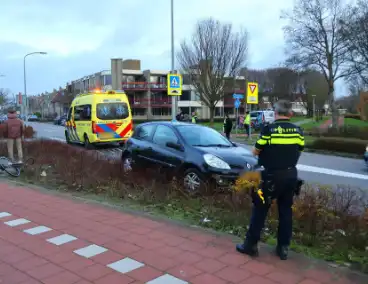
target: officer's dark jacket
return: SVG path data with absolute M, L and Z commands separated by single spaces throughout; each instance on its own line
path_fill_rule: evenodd
M 232 121 L 230 118 L 226 118 L 224 122 L 224 128 L 225 132 L 231 132 L 233 126 Z
M 304 145 L 305 145 L 303 132 L 300 127 L 296 126 L 287 119 L 279 119 L 273 123 L 265 126 L 262 130 L 260 136 L 255 145 L 255 149 L 261 150 L 259 156 L 259 164 L 263 166 L 265 169 L 272 170 L 281 170 L 297 166 L 296 165 L 300 156 L 300 152 L 304 150 Z

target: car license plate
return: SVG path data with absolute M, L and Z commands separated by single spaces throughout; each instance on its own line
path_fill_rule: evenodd
M 112 139 L 114 136 L 114 134 L 112 133 L 100 133 L 99 136 L 100 139 L 104 139 L 104 140 L 108 139 Z

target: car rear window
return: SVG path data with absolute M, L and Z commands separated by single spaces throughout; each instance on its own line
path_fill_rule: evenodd
M 128 107 L 126 103 L 120 102 L 122 103 L 101 103 L 97 104 L 96 109 L 96 115 L 98 119 L 105 120 L 126 119 L 129 115 L 129 111 Z

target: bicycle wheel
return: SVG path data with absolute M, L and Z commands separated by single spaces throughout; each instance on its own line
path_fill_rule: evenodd
M 12 165 L 12 163 L 8 158 L 4 157 L 0 157 L 0 161 L 2 169 L 11 176 L 15 177 L 19 177 L 20 175 L 20 168 Z

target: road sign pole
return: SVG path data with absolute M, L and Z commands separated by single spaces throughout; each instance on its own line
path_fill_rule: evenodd
M 236 108 L 236 122 L 235 120 L 236 126 L 236 134 L 238 134 L 238 125 L 239 127 L 238 123 L 239 111 L 238 112 L 239 108 Z
M 171 72 L 173 75 L 175 66 L 174 47 L 174 5 L 173 0 L 171 0 Z M 176 114 L 177 108 L 176 104 L 177 100 L 176 96 L 172 96 L 172 120 L 176 120 Z M 170 84 L 170 82 L 167 83 Z
M 248 139 L 251 140 L 252 130 L 252 126 L 251 128 L 252 123 L 251 114 L 251 110 L 252 108 L 250 103 L 249 106 L 249 112 L 250 118 L 249 131 L 249 135 Z

